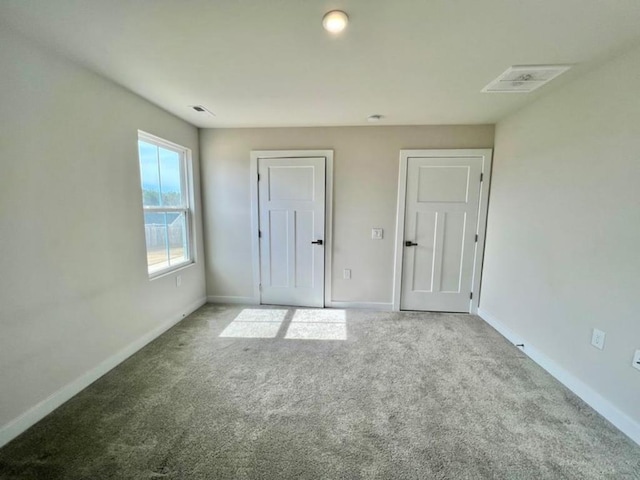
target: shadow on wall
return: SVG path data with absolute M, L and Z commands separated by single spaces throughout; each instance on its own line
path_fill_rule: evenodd
M 346 317 L 346 312 L 342 310 L 312 309 L 298 309 L 294 311 L 292 319 L 281 336 L 286 339 L 309 340 L 347 340 Z M 276 338 L 281 330 L 288 312 L 286 309 L 244 309 L 224 330 L 219 337 L 242 338 Z

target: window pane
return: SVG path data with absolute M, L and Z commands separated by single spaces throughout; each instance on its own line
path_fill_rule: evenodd
M 149 273 L 153 273 L 168 267 L 169 266 L 168 255 L 166 217 L 166 213 L 145 213 L 145 229 L 147 253 L 148 269 Z
M 167 149 L 159 148 L 160 176 L 161 180 L 162 206 L 184 206 L 182 187 L 181 174 L 181 162 L 180 155 L 176 152 Z
M 179 213 L 166 213 L 167 217 L 169 240 L 170 265 L 174 265 L 186 262 L 189 258 L 189 254 L 187 246 L 186 223 L 186 217 L 184 212 Z
M 160 182 L 158 166 L 158 146 L 141 141 L 138 142 L 139 150 L 139 156 L 141 176 L 141 183 L 143 194 L 143 206 L 160 206 Z
M 189 160 L 187 150 L 180 147 L 175 147 L 140 131 L 138 144 L 143 200 L 148 270 L 151 278 L 192 261 L 189 242 L 192 233 L 186 229 L 193 227 L 189 224 L 189 211 L 187 205 L 189 201 L 189 183 L 187 179 L 188 170 L 185 162 Z

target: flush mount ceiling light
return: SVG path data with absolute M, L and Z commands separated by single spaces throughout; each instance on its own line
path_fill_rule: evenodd
M 324 15 L 322 23 L 324 28 L 329 32 L 335 34 L 342 32 L 346 28 L 348 21 L 348 17 L 346 13 L 338 10 L 334 10 L 329 12 Z
M 542 86 L 568 70 L 572 66 L 568 65 L 530 65 L 526 66 L 513 66 L 509 68 L 498 77 L 481 90 L 486 93 L 528 93 Z

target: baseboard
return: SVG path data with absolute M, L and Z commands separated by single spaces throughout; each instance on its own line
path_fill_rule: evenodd
M 179 322 L 186 316 L 206 303 L 206 298 L 201 299 L 182 309 L 160 325 L 125 347 L 70 383 L 55 392 L 16 418 L 0 428 L 0 448 L 25 431 L 67 401 L 125 360 Z
M 640 423 L 634 420 L 589 386 L 569 372 L 524 339 L 517 335 L 490 313 L 480 308 L 477 314 L 508 340 L 515 344 L 525 344 L 525 348 L 521 350 L 535 362 L 569 389 L 636 443 L 640 446 Z
M 325 308 L 355 309 L 363 309 L 383 311 L 393 311 L 392 303 L 371 302 L 354 302 L 333 301 L 326 303 Z M 256 305 L 260 304 L 259 300 L 253 297 L 235 296 L 208 296 L 207 300 L 209 303 L 224 304 Z
M 392 311 L 393 307 L 392 303 L 372 302 L 354 302 L 336 301 L 332 301 L 325 306 L 328 308 L 353 309 L 364 309 L 382 311 Z
M 207 296 L 207 300 L 209 303 L 226 304 L 256 305 L 260 302 L 253 297 L 237 296 Z

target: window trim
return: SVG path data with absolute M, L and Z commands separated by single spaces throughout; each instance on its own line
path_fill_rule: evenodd
M 196 263 L 195 235 L 193 223 L 195 199 L 193 185 L 192 151 L 188 148 L 141 130 L 138 130 L 136 145 L 138 169 L 141 180 L 140 158 L 138 142 L 143 141 L 177 153 L 181 156 L 181 187 L 184 194 L 185 206 L 181 207 L 144 206 L 142 198 L 142 181 L 139 182 L 141 193 L 141 205 L 143 217 L 143 229 L 144 227 L 144 213 L 162 213 L 173 212 L 185 214 L 186 243 L 188 254 L 188 260 L 149 273 L 148 259 L 146 262 L 148 279 L 153 280 L 185 268 Z M 146 234 L 145 235 L 145 254 L 147 253 Z

